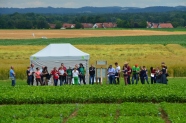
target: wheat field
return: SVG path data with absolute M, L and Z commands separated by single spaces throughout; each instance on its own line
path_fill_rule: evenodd
M 118 62 L 121 67 L 125 61 L 129 62 L 130 66 L 137 64 L 140 66 L 147 66 L 148 70 L 151 66 L 156 67 L 160 67 L 160 65 L 162 61 L 166 63 L 167 64 L 170 76 L 185 76 L 186 62 L 186 48 L 182 47 L 181 45 L 175 44 L 169 44 L 165 46 L 163 45 L 155 45 L 145 44 L 141 45 L 90 45 L 76 45 L 74 46 L 81 50 L 90 54 L 90 64 L 95 64 L 96 60 L 105 60 L 110 64 L 114 65 L 115 62 Z M 10 66 L 14 66 L 17 73 L 19 77 L 20 78 L 24 79 L 26 76 L 26 69 L 30 62 L 29 57 L 33 54 L 47 46 L 32 46 L 18 45 L 16 46 L 0 46 L 0 62 L 1 60 L 0 69 L 0 78 L 2 78 L 6 79 L 8 75 L 7 74 L 10 67 Z

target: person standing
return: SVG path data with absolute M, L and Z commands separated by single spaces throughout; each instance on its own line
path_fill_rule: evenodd
M 78 85 L 79 83 L 78 78 L 79 72 L 76 67 L 75 67 L 73 71 L 72 70 L 73 80 L 74 83 L 72 84 Z
M 138 84 L 139 76 L 140 69 L 137 64 L 136 65 L 132 67 L 132 84 L 134 84 L 134 80 L 136 80 L 136 84 Z
M 67 70 L 67 84 L 70 84 L 71 86 L 72 80 L 72 70 L 70 66 Z
M 148 77 L 148 71 L 146 67 L 144 66 L 143 65 L 144 72 L 145 70 L 144 77 L 144 84 L 146 79 L 147 84 L 149 84 Z
M 116 84 L 120 84 L 120 73 L 121 69 L 117 62 L 115 62 L 116 69 L 115 70 L 115 80 Z M 117 80 L 117 81 L 116 82 L 116 80 Z
M 95 66 L 94 68 L 92 64 L 91 67 L 89 69 L 89 76 L 90 74 L 89 80 L 89 84 L 93 84 L 92 85 L 94 84 L 95 72 Z
M 64 63 L 61 63 L 61 67 L 63 67 L 64 73 L 63 77 L 64 79 L 64 84 L 67 84 L 67 74 L 66 73 L 67 69 L 64 65 Z
M 47 66 L 45 66 L 42 72 L 43 80 L 43 85 L 48 85 L 49 75 L 47 68 Z
M 161 77 L 161 83 L 163 84 L 167 84 L 166 71 L 167 73 L 166 69 L 166 65 L 164 64 L 162 64 Z
M 50 74 L 53 76 L 54 86 L 57 86 L 58 85 L 58 81 L 59 77 L 58 72 L 56 68 L 57 67 L 54 67 Z
M 109 79 L 109 83 L 111 84 L 115 84 L 115 70 L 112 66 L 111 64 L 108 69 L 108 74 L 107 72 Z
M 152 67 L 150 68 L 151 74 L 151 84 L 155 84 L 156 82 L 156 70 Z
M 15 86 L 16 82 L 15 77 L 14 67 L 12 66 L 10 67 L 9 76 L 12 81 L 12 86 Z
M 124 68 L 123 72 L 125 85 L 128 85 L 128 70 L 126 66 L 124 66 L 123 70 Z
M 123 68 L 124 71 L 124 67 L 127 67 L 127 74 L 128 72 L 127 83 L 130 84 L 131 84 L 130 80 L 131 74 L 131 67 L 130 67 L 128 62 L 125 62 Z
M 85 69 L 83 65 L 84 64 L 80 64 L 79 71 L 80 80 L 80 84 L 81 84 L 81 80 L 83 80 L 84 86 L 86 84 L 85 79 L 86 70 Z
M 30 71 L 29 81 L 29 85 L 33 85 L 34 83 L 34 75 L 35 71 L 34 68 L 34 64 L 31 64 Z
M 65 75 L 65 71 L 63 67 L 64 66 L 61 66 L 58 72 L 59 72 L 60 85 L 61 86 L 66 83 L 64 83 L 65 81 L 65 77 L 64 73 Z
M 27 72 L 26 70 L 27 78 L 27 83 L 29 86 L 29 81 L 30 71 L 30 67 L 27 67 Z
M 42 84 L 43 86 L 43 84 L 41 80 L 41 73 L 38 67 L 37 66 L 35 74 L 36 80 L 36 85 L 38 86 L 39 81 L 41 86 Z
M 145 72 L 144 66 L 142 67 L 140 67 L 139 77 L 140 77 L 141 84 L 145 84 L 145 79 L 144 79 L 146 71 Z

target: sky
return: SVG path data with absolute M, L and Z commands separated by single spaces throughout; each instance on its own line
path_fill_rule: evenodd
M 186 0 L 0 0 L 0 7 L 5 7 L 12 8 L 10 7 L 19 8 L 24 8 L 43 7 L 49 7 L 47 6 L 55 7 L 74 8 L 78 8 L 86 6 L 99 7 L 117 6 L 124 7 L 138 7 L 142 8 L 152 6 L 186 6 Z

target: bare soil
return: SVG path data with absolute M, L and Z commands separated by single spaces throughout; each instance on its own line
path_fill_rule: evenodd
M 186 34 L 186 32 L 176 32 L 160 31 L 142 30 L 0 30 L 0 39 L 26 39 L 43 38 L 72 38 L 89 37 L 96 37 L 111 36 L 109 37 L 116 36 L 139 36 L 156 35 L 173 35 Z

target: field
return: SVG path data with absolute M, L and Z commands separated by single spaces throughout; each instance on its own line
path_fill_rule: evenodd
M 149 29 L 143 30 L 123 30 L 118 30 L 0 30 L 0 107 L 0 119 L 0 123 L 39 123 L 43 122 L 48 123 L 122 123 L 175 123 L 185 123 L 186 100 L 186 78 L 173 78 L 176 77 L 186 77 L 186 40 L 186 33 L 185 29 L 181 30 L 171 29 L 161 29 L 157 31 Z M 107 60 L 109 65 L 117 61 L 121 67 L 125 61 L 128 61 L 130 66 L 137 64 L 141 66 L 146 65 L 149 71 L 150 66 L 156 67 L 160 67 L 161 62 L 163 61 L 167 64 L 170 77 L 167 85 L 157 84 L 134 85 L 124 86 L 123 78 L 121 78 L 121 83 L 118 85 L 107 85 L 105 81 L 102 85 L 62 86 L 55 87 L 53 86 L 38 86 L 40 87 L 26 85 L 26 68 L 30 63 L 29 59 L 30 55 L 34 54 L 51 43 L 70 43 L 81 50 L 90 54 L 90 64 L 95 64 L 95 60 Z M 8 70 L 12 64 L 15 68 L 17 78 L 15 87 L 11 87 L 10 79 L 8 81 Z M 46 39 L 41 37 L 48 37 Z M 35 38 L 33 36 L 34 32 Z
M 0 30 L 0 39 L 30 39 L 46 37 L 49 38 L 71 38 L 88 37 L 104 37 L 126 36 L 137 36 L 154 35 L 171 35 L 186 34 L 186 32 L 182 31 L 171 32 L 169 31 L 162 31 L 144 30 Z M 34 32 L 34 37 L 33 35 Z

